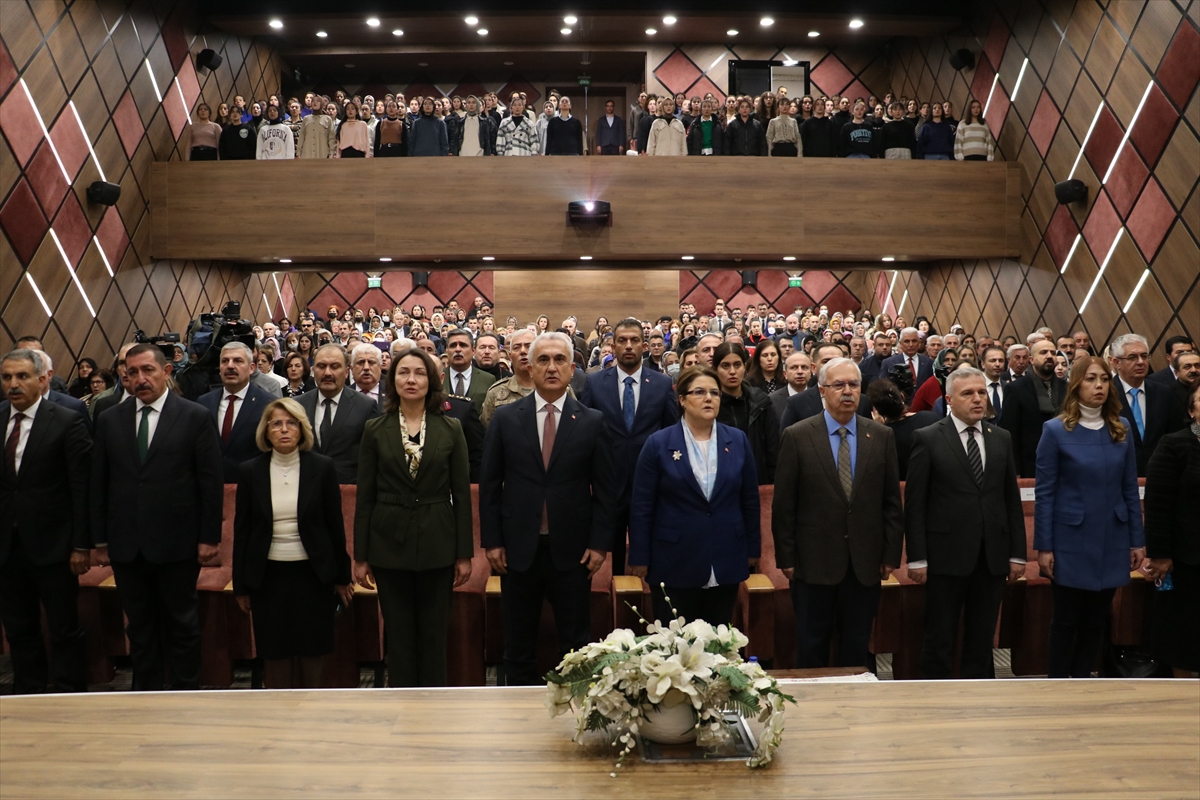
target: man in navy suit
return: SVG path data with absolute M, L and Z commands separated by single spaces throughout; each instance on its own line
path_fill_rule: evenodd
M 860 365 L 864 390 L 867 385 L 881 375 L 886 375 L 881 366 L 884 361 L 892 357 L 892 343 L 886 331 L 877 331 L 873 338 L 874 347 L 872 355 L 865 357 Z
M 913 391 L 907 395 L 910 401 L 914 393 L 934 374 L 933 361 L 929 358 L 918 353 L 921 341 L 919 331 L 915 328 L 909 327 L 902 330 L 898 342 L 900 352 L 882 361 L 879 374 L 886 375 L 894 364 L 901 363 L 906 365 L 913 373 L 914 378 Z
M 238 342 L 229 342 L 221 349 L 219 366 L 222 388 L 206 393 L 196 401 L 210 412 L 220 432 L 224 482 L 228 484 L 237 484 L 240 464 L 260 455 L 256 440 L 256 434 L 263 410 L 275 397 L 249 381 L 253 365 L 253 354 L 247 346 Z
M 1182 428 L 1184 418 L 1173 419 L 1171 393 L 1170 389 L 1160 383 L 1146 380 L 1149 369 L 1149 350 L 1147 340 L 1141 335 L 1131 333 L 1116 337 L 1110 344 L 1109 364 L 1117 376 L 1114 387 L 1120 394 L 1122 405 L 1121 414 L 1132 433 L 1137 457 L 1138 477 L 1145 477 L 1147 465 L 1162 436 Z
M 602 566 L 611 545 L 615 491 L 608 433 L 602 413 L 585 406 L 566 392 L 574 369 L 573 344 L 567 335 L 555 332 L 541 334 L 532 345 L 529 357 L 535 391 L 526 397 L 496 409 L 487 429 L 479 489 L 481 543 L 493 570 L 500 575 L 505 643 L 505 672 L 508 685 L 536 685 L 541 681 L 537 669 L 537 639 L 543 601 L 548 598 L 554 615 L 560 654 L 585 646 L 591 638 L 590 607 L 591 576 Z
M 1164 344 L 1168 365 L 1147 377 L 1147 381 L 1153 383 L 1160 383 L 1169 387 L 1176 383 L 1178 377 L 1175 365 L 1176 358 L 1185 353 L 1196 353 L 1194 342 L 1187 336 L 1177 335 L 1168 338 Z
M 595 141 L 597 155 L 620 155 L 625 143 L 625 132 L 624 123 L 620 117 L 615 115 L 615 103 L 610 100 L 605 103 L 605 116 L 597 122 Z
M 614 353 L 617 365 L 590 375 L 579 399 L 584 405 L 603 412 L 611 441 L 614 468 L 619 478 L 620 492 L 617 498 L 612 543 L 613 575 L 624 574 L 627 536 L 634 472 L 643 446 L 650 435 L 678 422 L 678 406 L 671 379 L 666 375 L 643 366 L 643 353 L 646 344 L 641 323 L 637 319 L 628 318 L 618 322 L 614 330 Z

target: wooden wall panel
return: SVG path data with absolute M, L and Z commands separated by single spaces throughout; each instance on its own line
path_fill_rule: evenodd
M 805 236 L 800 260 L 875 260 L 888 253 L 900 260 L 1014 256 L 1020 220 L 1007 200 L 1008 175 L 1018 164 L 834 160 L 698 159 L 499 158 L 480 163 L 455 159 L 437 163 L 437 191 L 426 189 L 432 165 L 420 159 L 156 164 L 153 169 L 166 173 L 166 190 L 150 199 L 155 214 L 166 216 L 166 237 L 156 235 L 152 250 L 157 257 L 208 258 L 267 263 L 282 258 L 374 262 L 383 257 L 410 261 L 498 259 L 573 260 L 582 255 L 619 260 L 673 259 L 683 255 L 777 259 L 783 242 Z M 613 205 L 613 227 L 583 228 L 566 225 L 567 203 L 584 199 L 605 199 Z M 236 180 L 257 190 L 213 199 L 211 187 Z M 906 187 L 899 196 L 879 192 L 879 186 Z M 263 236 L 283 225 L 291 232 L 286 236 Z M 463 246 L 447 254 L 443 242 L 453 240 Z
M 605 270 L 539 269 L 534 270 L 499 270 L 494 273 L 495 317 L 502 319 L 510 315 L 516 316 L 521 324 L 535 320 L 540 313 L 549 316 L 552 329 L 558 327 L 567 315 L 575 314 L 585 335 L 598 316 L 605 315 L 612 322 L 629 315 L 642 319 L 655 319 L 664 314 L 677 315 L 680 291 L 679 272 L 672 270 L 617 271 Z

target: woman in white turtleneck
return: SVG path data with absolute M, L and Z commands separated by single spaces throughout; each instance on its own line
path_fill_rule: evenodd
M 1121 417 L 1121 397 L 1111 389 L 1111 374 L 1103 359 L 1089 356 L 1074 361 L 1061 414 L 1045 423 L 1037 450 L 1034 546 L 1042 573 L 1052 579 L 1053 606 L 1048 655 L 1048 677 L 1089 677 L 1103 641 L 1106 619 L 1116 588 L 1129 583 L 1131 570 L 1141 567 L 1145 554 L 1142 514 L 1133 439 Z
M 256 442 L 265 454 L 240 465 L 234 533 L 233 590 L 241 610 L 252 615 L 257 653 L 264 659 L 264 677 L 267 688 L 318 688 L 323 657 L 334 650 L 334 615 L 339 603 L 345 608 L 352 600 L 350 561 L 345 538 L 340 489 L 332 459 L 311 451 L 315 439 L 304 409 L 290 397 L 269 402 L 257 427 Z

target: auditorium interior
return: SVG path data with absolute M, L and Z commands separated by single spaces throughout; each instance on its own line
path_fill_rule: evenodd
M 1151 373 L 1174 370 L 1173 344 L 1200 338 L 1200 0 L 757 0 L 748 7 L 709 0 L 0 0 L 0 353 L 36 338 L 67 385 L 84 359 L 113 372 L 122 344 L 199 330 L 202 317 L 234 307 L 253 326 L 347 309 L 492 308 L 495 331 L 512 333 L 546 315 L 551 331 L 570 317 L 585 337 L 598 317 L 678 324 L 681 311 L 708 321 L 717 306 L 769 315 L 778 335 L 787 316 L 844 313 L 868 330 L 900 318 L 933 332 L 1022 343 L 1041 329 L 1089 343 L 1097 356 L 1126 333 L 1145 337 Z M 572 744 L 573 723 L 546 717 L 541 689 L 494 687 L 505 656 L 500 587 L 476 535 L 473 577 L 453 592 L 447 689 L 384 689 L 384 622 L 375 593 L 359 588 L 337 625 L 319 691 L 263 692 L 252 626 L 231 593 L 235 486 L 225 485 L 221 553 L 197 582 L 203 649 L 199 692 L 130 693 L 129 645 L 111 568 L 94 564 L 80 579 L 79 618 L 87 637 L 88 694 L 15 696 L 7 639 L 0 655 L 0 797 L 384 796 L 559 797 L 630 791 L 656 796 L 1107 796 L 1195 797 L 1200 785 L 1200 683 L 1142 671 L 1157 626 L 1155 582 L 1139 572 L 1113 598 L 1097 681 L 1046 681 L 1053 589 L 1033 550 L 1034 480 L 1019 478 L 1030 555 L 1024 575 L 1006 587 L 994 638 L 997 681 L 922 681 L 925 593 L 902 566 L 882 581 L 869 665 L 800 670 L 788 584 L 771 543 L 772 484 L 762 485 L 762 563 L 739 588 L 734 620 L 754 657 L 796 698 L 776 761 L 759 772 L 731 762 L 650 763 L 633 755 L 619 770 L 598 734 Z M 373 159 L 197 160 L 188 152 L 198 107 L 324 97 L 498 98 L 501 113 L 518 92 L 537 116 L 548 98 L 570 97 L 583 129 L 582 158 Z M 774 94 L 786 82 L 789 96 L 947 102 L 961 120 L 978 101 L 990 153 L 985 160 L 905 157 L 656 159 L 630 152 L 640 95 L 715 97 L 723 121 L 726 97 Z M 643 630 L 651 586 L 607 562 L 591 580 L 591 629 L 598 640 L 617 627 Z M 605 158 L 597 139 L 610 100 L 621 127 L 620 157 Z M 558 662 L 548 605 L 537 656 L 542 673 Z M 347 535 L 354 531 L 354 486 L 342 486 Z

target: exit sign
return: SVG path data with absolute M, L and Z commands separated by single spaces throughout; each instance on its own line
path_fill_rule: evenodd
M 367 288 L 372 289 L 376 289 L 381 288 L 381 277 L 376 277 L 368 276 L 367 281 Z
M 580 76 L 578 79 L 578 85 L 583 86 L 590 86 L 591 80 L 589 76 Z
M 802 276 L 789 276 L 788 280 L 788 284 L 789 288 L 802 288 Z

